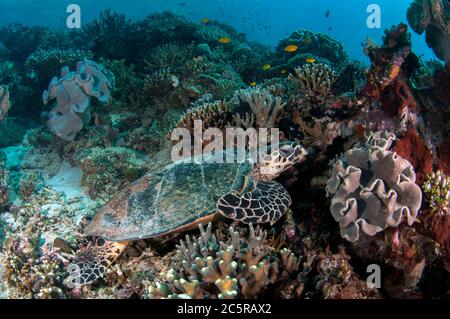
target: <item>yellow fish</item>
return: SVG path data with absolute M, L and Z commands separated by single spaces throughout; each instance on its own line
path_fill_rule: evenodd
M 284 75 L 285 74 L 287 73 L 287 70 L 285 69 L 283 69 L 279 72 Z
M 253 87 L 257 85 L 257 83 L 256 82 L 252 82 L 248 84 L 250 85 L 249 86 Z
M 204 24 L 207 24 L 209 22 L 209 18 L 204 18 L 200 21 Z
M 231 42 L 232 41 L 231 38 L 227 37 L 223 37 L 219 39 L 218 38 L 218 42 L 223 43 L 221 44 L 226 44 Z
M 305 61 L 308 63 L 312 63 L 316 62 L 316 59 L 314 58 L 307 58 Z
M 269 70 L 271 67 L 271 65 L 270 64 L 266 64 L 262 66 L 264 67 L 262 69 L 265 71 Z
M 287 52 L 296 52 L 298 50 L 298 46 L 293 44 L 291 45 L 289 45 L 285 47 L 284 51 Z

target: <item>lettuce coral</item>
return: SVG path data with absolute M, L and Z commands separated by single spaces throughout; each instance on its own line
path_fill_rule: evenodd
M 376 132 L 367 139 L 366 143 L 349 150 L 334 164 L 331 178 L 328 180 L 326 188 L 328 195 L 332 195 L 331 204 L 331 214 L 339 224 L 342 237 L 352 242 L 358 241 L 361 235 L 360 231 L 369 236 L 373 236 L 389 227 L 396 227 L 406 219 L 409 226 L 413 224 L 421 207 L 422 195 L 420 187 L 415 183 L 416 177 L 413 166 L 406 160 L 389 150 L 395 139 L 395 135 L 387 132 Z
M 114 76 L 111 72 L 92 61 L 86 60 L 77 63 L 77 72 L 70 72 L 68 67 L 61 68 L 61 78 L 54 77 L 50 83 L 48 90 L 44 91 L 42 96 L 43 102 L 46 106 L 52 99 L 56 99 L 56 106 L 51 110 L 47 124 L 50 130 L 59 137 L 67 141 L 72 141 L 83 126 L 83 121 L 87 122 L 88 113 L 87 111 L 90 105 L 90 97 L 95 97 L 101 102 L 107 102 L 110 98 L 111 92 L 114 87 L 115 80 Z

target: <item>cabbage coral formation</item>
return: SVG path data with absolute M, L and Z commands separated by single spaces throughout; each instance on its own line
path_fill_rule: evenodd
M 173 261 L 174 267 L 167 272 L 165 282 L 150 286 L 148 293 L 149 298 L 200 298 L 204 299 L 217 298 L 223 299 L 242 298 L 256 298 L 270 285 L 282 281 L 281 278 L 287 279 L 291 275 L 298 271 L 301 261 L 287 249 L 283 249 L 277 254 L 273 253 L 271 248 L 266 245 L 266 233 L 258 228 L 254 229 L 251 224 L 248 239 L 244 238 L 239 232 L 230 227 L 228 241 L 220 241 L 218 233 L 213 234 L 211 222 L 205 230 L 200 224 L 200 237 L 194 238 L 186 237 L 186 241 L 181 241 Z
M 446 0 L 414 0 L 410 6 L 407 13 L 408 21 L 414 31 L 420 34 L 426 32 L 426 41 L 428 46 L 432 48 L 439 59 L 446 61 L 450 61 L 450 3 Z
M 72 141 L 83 126 L 83 119 L 85 122 L 90 120 L 82 117 L 89 117 L 90 97 L 95 97 L 101 102 L 107 102 L 110 98 L 112 88 L 113 89 L 115 80 L 114 76 L 111 72 L 92 61 L 86 60 L 77 63 L 77 72 L 70 72 L 68 67 L 61 68 L 61 76 L 59 80 L 56 76 L 51 80 L 48 90 L 44 91 L 42 96 L 43 102 L 46 106 L 52 99 L 56 99 L 56 106 L 51 110 L 47 124 L 50 130 L 59 137 L 67 141 Z
M 0 86 L 0 121 L 1 121 L 6 117 L 7 113 L 11 106 L 11 103 L 9 99 L 9 92 L 7 87 L 5 86 Z
M 357 242 L 361 235 L 360 231 L 369 236 L 373 236 L 389 227 L 397 227 L 405 218 L 409 226 L 413 224 L 421 207 L 422 193 L 419 187 L 415 183 L 416 177 L 414 169 L 410 163 L 393 152 L 389 150 L 395 138 L 394 134 L 386 132 L 376 132 L 366 140 L 366 144 L 357 146 L 349 150 L 334 164 L 331 178 L 327 182 L 327 193 L 333 196 L 331 202 L 331 213 L 335 220 L 339 223 L 342 237 L 352 242 Z

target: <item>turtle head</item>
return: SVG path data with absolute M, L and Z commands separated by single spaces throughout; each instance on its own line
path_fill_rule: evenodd
M 269 147 L 268 151 L 260 157 L 259 170 L 259 174 L 263 180 L 270 180 L 279 176 L 282 172 L 286 170 L 295 164 L 303 160 L 307 154 L 307 151 L 299 144 L 295 142 L 281 142 L 283 143 L 276 144 Z

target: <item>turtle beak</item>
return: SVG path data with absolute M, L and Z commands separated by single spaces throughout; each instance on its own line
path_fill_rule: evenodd
M 296 144 L 294 147 L 294 157 L 296 160 L 296 162 L 298 162 L 302 160 L 308 153 L 306 149 L 299 144 Z

